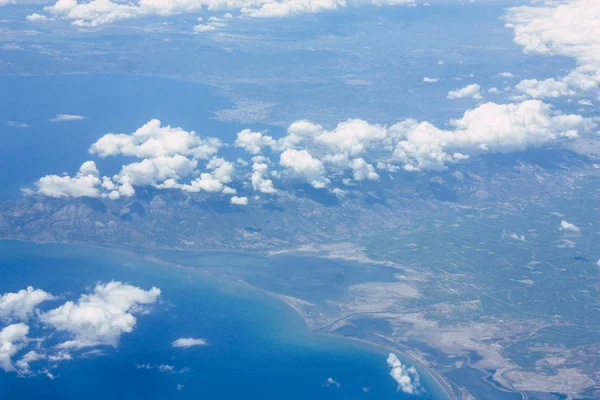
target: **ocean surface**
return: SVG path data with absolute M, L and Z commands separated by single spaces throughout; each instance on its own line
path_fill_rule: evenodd
M 98 283 L 117 280 L 147 289 L 155 285 L 162 290 L 161 299 L 150 314 L 138 316 L 137 328 L 131 333 L 123 335 L 117 348 L 104 347 L 102 355 L 92 355 L 60 363 L 53 373 L 57 378 L 51 380 L 44 376 L 20 378 L 13 373 L 0 372 L 0 399 L 166 399 L 177 398 L 210 399 L 356 399 L 371 398 L 379 400 L 417 398 L 399 392 L 386 364 L 387 351 L 341 338 L 318 335 L 311 332 L 297 314 L 285 304 L 260 292 L 235 283 L 215 279 L 195 270 L 154 263 L 127 253 L 74 245 L 47 245 L 10 241 L 0 241 L 0 293 L 13 292 L 31 285 L 62 297 L 60 301 L 43 303 L 42 310 L 53 308 L 67 300 L 74 300 Z M 210 346 L 176 350 L 170 344 L 179 337 L 205 337 Z M 136 364 L 168 364 L 184 372 L 172 373 L 137 368 Z M 440 398 L 438 388 L 430 388 L 427 379 L 424 383 L 427 393 L 418 398 Z M 330 376 L 340 383 L 339 387 L 323 385 Z

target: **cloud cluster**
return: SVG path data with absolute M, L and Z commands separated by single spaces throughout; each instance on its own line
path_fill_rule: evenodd
M 16 372 L 20 375 L 30 375 L 34 373 L 31 368 L 31 363 L 44 361 L 53 365 L 59 362 L 73 359 L 72 352 L 77 349 L 101 345 L 116 346 L 121 335 L 132 331 L 136 323 L 135 314 L 149 311 L 148 306 L 155 303 L 160 294 L 159 288 L 153 288 L 147 291 L 134 286 L 115 281 L 105 284 L 97 284 L 92 293 L 81 296 L 77 302 L 68 301 L 62 305 L 47 312 L 40 312 L 37 308 L 41 302 L 58 299 L 41 289 L 28 288 L 14 293 L 7 293 L 0 295 L 0 320 L 13 323 L 0 329 L 0 368 L 7 372 Z M 55 333 L 39 338 L 31 339 L 27 337 L 30 332 L 29 320 L 34 320 L 35 324 L 51 330 L 68 333 L 69 340 L 49 347 L 42 345 L 51 340 L 56 340 Z M 42 368 L 38 372 L 43 373 L 52 379 L 53 375 L 49 374 L 47 369 Z M 31 349 L 31 344 L 35 344 L 35 350 Z
M 573 0 L 566 2 L 547 2 L 542 5 L 515 7 L 510 9 L 507 18 L 507 26 L 514 29 L 515 42 L 524 47 L 524 52 L 547 55 L 560 55 L 573 58 L 577 61 L 578 67 L 567 75 L 556 79 L 552 78 L 544 80 L 530 79 L 522 81 L 515 88 L 526 95 L 535 98 L 570 96 L 580 93 L 588 93 L 597 94 L 600 83 L 600 10 L 600 3 L 595 0 Z
M 339 123 L 332 130 L 306 120 L 296 121 L 289 126 L 285 135 L 278 138 L 246 129 L 239 132 L 233 145 L 251 156 L 251 163 L 239 157 L 235 164 L 217 155 L 219 148 L 227 145 L 214 138 L 203 138 L 194 132 L 162 125 L 159 120 L 152 120 L 131 134 L 106 134 L 90 146 L 90 154 L 102 157 L 112 156 L 133 157 L 142 159 L 124 165 L 116 176 L 101 176 L 94 161 L 86 161 L 75 176 L 46 175 L 37 181 L 35 190 L 24 191 L 52 197 L 102 197 L 114 200 L 134 195 L 136 187 L 150 186 L 159 189 L 179 190 L 189 193 L 205 192 L 231 195 L 230 203 L 234 205 L 247 205 L 250 199 L 228 185 L 238 178 L 244 177 L 243 187 L 260 193 L 273 195 L 279 192 L 273 180 L 286 177 L 303 181 L 318 189 L 340 190 L 331 186 L 340 181 L 346 184 L 380 179 L 380 172 L 444 170 L 450 165 L 464 161 L 475 155 L 519 151 L 577 137 L 595 126 L 594 121 L 575 114 L 562 114 L 540 100 L 527 100 L 520 102 L 501 104 L 487 102 L 467 111 L 459 118 L 449 121 L 446 128 L 440 128 L 426 121 L 404 120 L 389 126 L 374 124 L 358 119 L 352 119 Z M 252 170 L 238 175 L 237 168 L 248 168 Z
M 98 284 L 90 294 L 82 295 L 77 302 L 69 301 L 59 307 L 41 315 L 41 321 L 59 331 L 66 332 L 73 338 L 57 346 L 61 348 L 79 348 L 103 345 L 116 346 L 121 335 L 132 332 L 137 320 L 134 315 L 143 311 L 145 306 L 155 303 L 160 295 L 160 289 L 154 287 L 147 291 L 137 287 L 119 282 L 113 281 L 106 284 Z
M 387 364 L 390 368 L 390 375 L 398 383 L 398 390 L 408 394 L 418 394 L 422 389 L 419 375 L 414 367 L 408 367 L 402 363 L 394 353 L 390 353 L 387 359 Z
M 114 200 L 135 195 L 135 187 L 151 186 L 160 189 L 177 189 L 189 192 L 222 192 L 226 194 L 236 194 L 235 190 L 225 185 L 232 181 L 235 170 L 234 164 L 216 156 L 222 144 L 219 139 L 209 137 L 203 138 L 195 132 L 169 126 L 163 126 L 159 120 L 151 120 L 131 134 L 106 134 L 90 146 L 89 153 L 103 158 L 111 156 L 134 157 L 142 160 L 123 165 L 119 173 L 111 177 L 105 176 L 101 177 L 94 161 L 86 161 L 75 176 L 63 175 L 48 175 L 41 178 L 36 182 L 36 193 L 51 197 L 104 197 Z M 206 161 L 204 173 L 198 169 L 199 161 Z M 189 178 L 187 182 L 180 181 Z
M 240 18 L 279 18 L 302 14 L 329 11 L 345 7 L 349 4 L 359 5 L 364 4 L 383 5 L 415 4 L 416 0 L 140 0 L 129 2 L 123 2 L 115 0 L 92 0 L 88 1 L 72 0 L 59 0 L 54 4 L 44 8 L 45 15 L 35 13 L 28 16 L 28 20 L 33 21 L 52 19 L 63 19 L 71 21 L 75 26 L 94 27 L 134 18 L 140 18 L 148 16 L 160 16 L 164 17 L 186 13 L 197 13 L 203 10 L 216 11 L 231 11 L 237 13 Z M 229 12 L 222 17 L 214 17 L 206 23 L 199 24 L 194 27 L 196 33 L 212 31 L 223 27 L 226 20 L 234 18 Z

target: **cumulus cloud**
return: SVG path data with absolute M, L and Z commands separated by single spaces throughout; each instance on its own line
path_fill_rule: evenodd
M 450 121 L 453 130 L 442 130 L 427 122 L 405 121 L 392 126 L 390 130 L 401 139 L 396 145 L 393 158 L 404 163 L 407 170 L 428 169 L 441 170 L 446 168 L 446 164 L 467 159 L 469 154 L 476 154 L 486 152 L 502 152 L 521 151 L 533 146 L 540 146 L 562 138 L 571 138 L 577 136 L 579 131 L 584 131 L 590 127 L 590 121 L 578 115 L 563 115 L 554 111 L 552 107 L 538 100 L 529 100 L 524 102 L 507 104 L 486 103 L 465 112 L 462 118 Z
M 247 197 L 243 197 L 233 196 L 230 200 L 231 204 L 236 205 L 247 205 L 248 203 L 248 199 Z
M 316 188 L 324 188 L 329 184 L 329 180 L 323 176 L 325 170 L 321 161 L 315 158 L 306 150 L 287 149 L 280 155 L 280 165 L 289 169 L 296 176 L 301 177 Z
M 193 131 L 186 131 L 181 128 L 162 125 L 160 120 L 154 118 L 131 134 L 116 134 L 110 133 L 103 136 L 90 147 L 89 152 L 104 157 L 120 155 L 133 156 L 138 158 L 171 157 L 178 155 L 189 156 L 194 159 L 208 159 L 217 153 L 222 144 L 219 139 L 209 137 L 203 138 Z
M 16 324 L 8 325 L 0 331 L 0 368 L 7 372 L 16 371 L 16 369 L 12 361 L 12 357 L 24 346 L 29 332 L 29 326 L 23 323 L 18 323 Z
M 580 232 L 580 228 L 573 224 L 564 220 L 562 220 L 559 227 L 559 230 L 565 231 Z
M 276 146 L 276 142 L 271 136 L 264 135 L 260 132 L 254 132 L 249 129 L 245 129 L 237 134 L 237 138 L 234 144 L 236 146 L 244 149 L 251 154 L 255 155 L 260 153 L 264 147 L 272 147 Z
M 48 120 L 51 122 L 62 122 L 75 121 L 82 120 L 86 119 L 86 117 L 78 115 L 68 114 L 57 114 L 56 116 Z
M 61 176 L 55 175 L 47 175 L 39 179 L 35 184 L 36 188 L 35 193 L 45 196 L 58 198 L 63 197 L 100 197 L 99 186 L 102 184 L 94 161 L 88 161 L 82 164 L 77 174 L 73 177 L 66 175 Z
M 277 190 L 274 186 L 272 180 L 267 178 L 268 168 L 268 164 L 255 162 L 252 167 L 253 171 L 251 178 L 251 183 L 254 190 L 263 193 L 268 194 L 272 194 L 277 192 Z
M 476 84 L 470 84 L 460 89 L 449 91 L 447 97 L 450 99 L 455 99 L 470 98 L 479 100 L 483 98 L 480 91 L 480 85 Z
M 600 17 L 600 3 L 595 0 L 573 0 L 568 2 L 547 2 L 542 5 L 515 7 L 510 9 L 507 16 L 507 26 L 514 29 L 515 42 L 523 47 L 525 53 L 530 53 L 546 55 L 560 55 L 573 58 L 578 62 L 578 67 L 568 75 L 557 79 L 552 78 L 540 81 L 536 79 L 525 80 L 518 84 L 516 89 L 534 98 L 572 96 L 579 92 L 597 91 L 600 80 L 600 25 L 598 21 Z
M 0 320 L 26 320 L 32 315 L 37 306 L 43 302 L 55 298 L 51 294 L 39 289 L 35 289 L 30 286 L 15 293 L 6 293 L 0 296 Z
M 390 126 L 369 123 L 363 120 L 351 119 L 338 123 L 332 130 L 303 119 L 289 125 L 286 136 L 275 139 L 263 133 L 246 130 L 240 131 L 234 144 L 252 155 L 251 173 L 237 174 L 236 168 L 248 169 L 249 162 L 240 158 L 235 164 L 216 155 L 220 147 L 225 145 L 217 139 L 199 137 L 196 133 L 161 125 L 160 121 L 152 120 L 132 134 L 106 134 L 90 147 L 90 152 L 101 157 L 116 156 L 131 156 L 143 159 L 123 165 L 119 173 L 112 177 L 100 176 L 93 160 L 84 163 L 75 177 L 51 175 L 38 179 L 36 193 L 54 197 L 99 197 L 115 199 L 134 195 L 137 186 L 151 186 L 158 189 L 175 189 L 190 193 L 202 192 L 235 195 L 237 191 L 228 185 L 241 175 L 246 177 L 254 190 L 268 195 L 278 192 L 273 181 L 284 176 L 305 181 L 315 188 L 323 189 L 330 187 L 331 179 L 339 178 L 346 183 L 350 183 L 346 174 L 350 173 L 354 181 L 375 180 L 380 178 L 375 168 L 391 172 L 427 170 L 446 170 L 449 164 L 465 161 L 474 155 L 520 151 L 578 137 L 595 126 L 594 121 L 575 114 L 562 114 L 538 99 L 504 104 L 488 102 L 466 111 L 461 117 L 448 122 L 446 128 L 440 128 L 426 121 L 407 119 Z M 271 162 L 270 155 L 279 156 L 278 164 Z M 241 204 L 243 198 L 238 196 L 231 204 Z M 207 160 L 203 171 L 200 163 Z
M 80 348 L 101 345 L 116 346 L 121 335 L 132 332 L 136 324 L 135 314 L 144 311 L 144 307 L 155 303 L 160 295 L 160 289 L 154 287 L 149 290 L 145 290 L 131 285 L 115 281 L 104 284 L 97 284 L 92 293 L 81 296 L 77 302 L 69 301 L 63 305 L 44 314 L 40 317 L 43 322 L 59 331 L 67 332 L 73 339 L 60 344 L 58 348 Z
M 439 79 L 438 78 L 434 78 L 424 77 L 423 80 L 423 82 L 428 83 L 435 83 L 439 81 Z
M 207 346 L 208 344 L 206 340 L 205 339 L 197 338 L 180 338 L 172 342 L 172 347 L 179 348 L 187 348 L 197 346 Z
M 350 166 L 353 171 L 353 176 L 356 181 L 369 180 L 379 180 L 379 175 L 375 172 L 375 168 L 370 164 L 366 162 L 363 158 L 358 158 L 350 161 Z
M 420 382 L 420 378 L 418 373 L 414 367 L 408 367 L 402 363 L 394 353 L 390 353 L 387 360 L 387 363 L 390 368 L 390 374 L 397 383 L 398 385 L 398 390 L 408 394 L 417 394 L 422 390 Z

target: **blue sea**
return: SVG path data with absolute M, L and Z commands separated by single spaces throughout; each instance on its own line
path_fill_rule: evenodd
M 93 355 L 60 363 L 52 372 L 56 377 L 53 381 L 44 376 L 20 378 L 13 373 L 0 372 L 0 399 L 169 399 L 173 398 L 216 399 L 256 398 L 261 399 L 393 399 L 416 398 L 397 391 L 396 382 L 390 377 L 386 363 L 387 351 L 345 339 L 312 333 L 297 314 L 285 304 L 262 293 L 238 284 L 210 277 L 197 270 L 154 263 L 127 253 L 76 245 L 47 245 L 10 241 L 0 241 L 0 293 L 13 292 L 31 285 L 61 296 L 61 300 L 43 303 L 42 309 L 54 308 L 66 300 L 74 300 L 98 283 L 117 280 L 147 289 L 155 285 L 162 290 L 161 300 L 149 315 L 139 315 L 135 331 L 122 336 L 118 348 L 104 347 L 102 355 Z M 171 342 L 178 337 L 204 337 L 211 345 L 182 350 L 171 347 Z M 185 372 L 171 373 L 137 368 L 136 364 L 167 364 Z M 441 398 L 439 389 L 425 379 L 424 383 L 427 393 L 418 398 Z M 330 376 L 341 384 L 339 388 L 323 384 Z

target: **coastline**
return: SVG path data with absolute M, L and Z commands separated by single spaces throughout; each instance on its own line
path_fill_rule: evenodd
M 267 290 L 253 285 L 243 280 L 235 281 L 254 290 L 256 290 L 285 303 L 301 317 L 307 327 L 311 330 L 313 334 L 325 336 L 339 339 L 341 337 L 348 340 L 366 345 L 370 347 L 374 347 L 391 352 L 399 353 L 404 360 L 408 360 L 412 363 L 418 365 L 421 371 L 425 371 L 429 378 L 434 381 L 444 394 L 447 399 L 452 400 L 463 400 L 462 396 L 458 396 L 456 392 L 452 389 L 452 385 L 441 374 L 436 371 L 417 355 L 409 350 L 400 348 L 395 345 L 386 345 L 376 342 L 349 336 L 343 336 L 335 333 L 322 331 L 312 328 L 310 324 L 298 306 L 286 296 L 271 292 Z
M 382 350 L 398 353 L 402 359 L 407 360 L 416 365 L 433 381 L 448 400 L 463 400 L 463 395 L 457 390 L 453 390 L 453 385 L 445 378 L 417 355 L 409 350 L 399 347 L 396 343 L 388 345 L 355 337 L 345 336 L 313 327 L 303 313 L 300 307 L 289 296 L 273 292 L 251 284 L 239 278 L 220 275 L 205 269 L 184 265 L 158 258 L 152 255 L 141 254 L 129 247 L 115 247 L 84 243 L 72 242 L 51 242 L 31 241 L 20 239 L 0 239 L 5 242 L 19 242 L 40 245 L 52 245 L 65 246 L 72 245 L 91 248 L 98 250 L 106 250 L 136 258 L 166 267 L 190 271 L 203 274 L 212 279 L 222 279 L 235 284 L 239 284 L 249 289 L 266 295 L 283 303 L 294 311 L 302 320 L 304 325 L 310 330 L 312 334 L 339 339 L 340 337 L 351 341 Z M 233 253 L 270 257 L 269 253 L 251 252 L 238 250 Z M 203 249 L 198 251 L 230 252 L 229 250 L 217 249 Z M 191 251 L 179 249 L 158 248 L 162 250 Z

